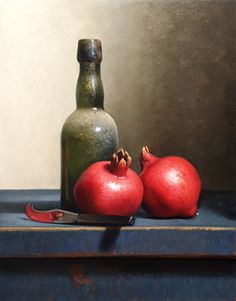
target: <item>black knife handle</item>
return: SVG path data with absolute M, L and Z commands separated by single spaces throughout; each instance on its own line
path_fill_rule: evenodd
M 104 215 L 84 214 L 78 214 L 78 216 L 76 220 L 76 223 L 82 225 L 94 225 L 113 226 L 132 226 L 135 222 L 135 217 L 133 216 L 116 216 Z

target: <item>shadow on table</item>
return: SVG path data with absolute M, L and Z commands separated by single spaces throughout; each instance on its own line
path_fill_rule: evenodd
M 209 192 L 203 192 L 201 196 L 200 205 L 200 206 L 212 211 L 218 215 L 222 215 L 226 218 L 230 220 L 236 220 L 236 191 L 228 191 L 222 192 L 213 191 Z
M 103 234 L 102 238 L 99 245 L 99 249 L 102 251 L 112 251 L 113 248 L 114 250 L 116 243 L 116 239 L 117 241 L 121 228 L 122 227 L 107 227 Z

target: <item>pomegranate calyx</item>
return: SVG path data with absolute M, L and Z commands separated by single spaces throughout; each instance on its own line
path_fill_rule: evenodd
M 143 146 L 141 152 L 140 158 L 140 162 L 142 170 L 147 167 L 149 166 L 158 160 L 158 157 L 157 157 L 151 153 L 148 147 L 147 146 Z
M 125 150 L 122 148 L 115 153 L 113 153 L 111 160 L 111 170 L 116 176 L 120 177 L 125 176 L 127 171 L 131 164 L 132 160 L 132 159 L 127 151 L 123 151 Z

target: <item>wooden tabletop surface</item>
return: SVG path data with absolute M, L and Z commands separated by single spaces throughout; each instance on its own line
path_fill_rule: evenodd
M 200 200 L 199 215 L 190 219 L 155 219 L 150 217 L 142 210 L 138 212 L 135 224 L 131 227 L 103 227 L 68 225 L 58 225 L 33 222 L 28 219 L 24 212 L 25 205 L 30 202 L 38 209 L 51 209 L 60 207 L 58 190 L 0 190 L 0 257 L 83 257 L 124 256 L 177 257 L 185 258 L 204 257 L 234 257 L 236 253 L 236 194 L 232 192 L 203 192 Z

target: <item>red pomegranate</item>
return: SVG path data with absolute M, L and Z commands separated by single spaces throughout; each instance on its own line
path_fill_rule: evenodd
M 74 197 L 77 205 L 81 212 L 94 214 L 127 216 L 134 215 L 140 206 L 141 204 L 143 193 L 143 184 L 139 177 L 134 171 L 129 168 L 131 163 L 131 158 L 128 153 L 122 149 L 113 154 L 111 161 L 100 161 L 93 164 L 85 170 L 77 181 L 74 187 Z
M 141 161 L 142 171 L 140 175 L 144 186 L 144 190 L 143 203 L 144 207 L 152 216 L 160 218 L 183 217 L 191 217 L 195 215 L 197 211 L 199 197 L 201 189 L 201 180 L 194 166 L 184 158 L 176 156 L 170 156 L 159 158 L 150 153 L 148 147 L 143 147 L 142 149 L 140 161 Z

